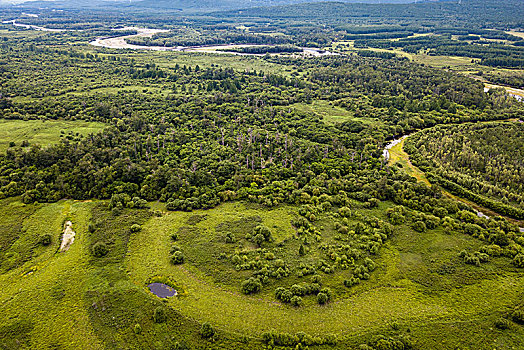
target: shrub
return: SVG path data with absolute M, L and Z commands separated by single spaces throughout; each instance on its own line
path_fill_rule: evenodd
M 131 227 L 131 232 L 135 233 L 140 231 L 142 228 L 141 226 L 137 224 L 133 224 Z
M 41 235 L 39 240 L 40 242 L 43 246 L 47 246 L 51 244 L 52 240 L 52 236 L 49 234 L 45 234 Z
M 360 281 L 360 279 L 353 276 L 348 279 L 344 281 L 344 285 L 349 288 L 359 283 Z
M 301 244 L 299 248 L 299 255 L 303 256 L 304 254 L 305 256 L 305 249 L 303 245 Z
M 317 293 L 317 300 L 318 304 L 322 305 L 327 303 L 329 300 L 329 298 L 327 294 L 322 292 L 321 291 L 318 295 Z
M 514 257 L 513 262 L 513 263 L 516 267 L 523 268 L 524 268 L 524 254 L 518 254 Z
M 524 312 L 521 310 L 518 309 L 514 310 L 511 316 L 514 322 L 521 324 L 524 324 Z
M 107 246 L 104 242 L 97 242 L 93 247 L 93 255 L 96 257 L 102 257 L 108 254 L 109 250 Z
M 265 240 L 264 236 L 262 234 L 258 234 L 253 237 L 253 242 L 257 244 L 259 246 L 263 245 L 262 244 Z
M 296 295 L 292 297 L 290 302 L 293 306 L 297 307 L 302 305 L 302 298 L 299 296 Z
M 154 310 L 154 312 L 153 319 L 155 323 L 164 323 L 167 319 L 167 315 L 164 307 L 160 306 Z
M 261 234 L 264 238 L 264 240 L 269 241 L 273 240 L 272 239 L 272 236 L 271 231 L 267 227 L 263 225 L 260 225 L 255 227 L 253 232 L 253 236 L 258 236 L 256 235 Z
M 225 242 L 228 243 L 233 243 L 235 242 L 235 238 L 233 234 L 231 232 L 227 232 L 225 236 Z
M 350 217 L 351 215 L 351 211 L 348 207 L 344 206 L 344 207 L 339 208 L 338 213 L 343 217 Z
M 171 258 L 171 263 L 176 265 L 184 263 L 185 258 L 182 252 L 178 250 L 179 251 L 175 251 Z
M 141 328 L 140 324 L 136 323 L 138 324 L 135 324 L 134 329 L 133 329 L 135 334 L 140 334 L 142 332 L 142 328 Z
M 245 294 L 251 294 L 256 293 L 260 291 L 262 287 L 262 284 L 258 278 L 251 277 L 243 282 L 242 285 L 242 292 Z
M 278 300 L 280 300 L 285 303 L 289 303 L 293 297 L 294 296 L 292 292 L 286 288 L 280 287 L 275 290 L 275 295 Z
M 311 277 L 311 283 L 321 284 L 319 283 L 321 283 L 321 276 L 316 274 L 312 276 Z
M 211 338 L 213 335 L 214 337 L 215 331 L 213 327 L 212 327 L 210 323 L 206 322 L 202 324 L 201 328 L 200 333 L 203 338 Z
M 509 328 L 510 326 L 510 322 L 506 319 L 502 318 L 495 321 L 495 327 L 501 330 L 504 330 Z
M 184 342 L 177 342 L 179 341 L 175 342 L 172 348 L 174 350 L 187 350 L 189 349 L 188 345 Z
M 412 227 L 415 231 L 420 232 L 422 232 L 426 231 L 426 224 L 422 221 L 417 221 L 413 223 Z

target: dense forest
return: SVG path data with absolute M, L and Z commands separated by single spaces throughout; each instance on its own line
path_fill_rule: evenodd
M 465 124 L 457 126 L 433 128 L 427 131 L 418 133 L 410 137 L 407 150 L 412 156 L 413 162 L 420 167 L 435 174 L 436 181 L 443 186 L 489 208 L 501 213 L 521 219 L 524 218 L 524 203 L 523 190 L 524 178 L 523 169 L 524 151 L 521 146 L 523 145 L 524 129 L 522 122 L 505 123 Z

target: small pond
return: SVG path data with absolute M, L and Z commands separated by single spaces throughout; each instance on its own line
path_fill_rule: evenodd
M 177 291 L 171 287 L 165 284 L 161 283 L 152 283 L 148 285 L 148 287 L 152 293 L 161 298 L 167 298 L 172 297 L 177 295 Z

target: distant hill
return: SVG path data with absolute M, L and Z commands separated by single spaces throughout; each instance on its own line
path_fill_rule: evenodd
M 419 1 L 415 3 L 388 3 L 384 2 L 380 4 L 376 1 L 371 3 L 325 2 L 305 3 L 267 7 L 250 8 L 225 11 L 215 15 L 226 17 L 237 17 L 278 19 L 307 21 L 312 20 L 324 21 L 331 24 L 338 21 L 344 22 L 351 18 L 371 19 L 385 19 L 399 21 L 416 21 L 451 26 L 462 26 L 472 22 L 479 27 L 491 28 L 495 27 L 520 28 L 524 26 L 524 0 L 449 0 L 447 1 Z
M 30 1 L 8 0 L 0 0 L 0 4 L 4 5 L 15 1 L 18 6 L 44 8 L 48 7 L 55 8 L 105 8 L 109 7 L 135 9 L 186 10 L 210 11 L 240 9 L 258 7 L 263 7 L 285 5 L 291 5 L 309 2 L 319 2 L 324 0 L 119 0 L 55 0 L 48 1 L 44 0 Z M 346 3 L 397 3 L 395 4 L 415 2 L 417 0 L 340 0 Z
M 143 0 L 132 3 L 130 6 L 148 8 L 166 8 L 171 9 L 175 8 L 186 9 L 203 9 L 224 8 L 237 9 L 257 7 L 262 7 L 282 5 L 291 5 L 301 3 L 325 1 L 323 0 L 224 0 L 222 1 L 210 0 Z M 342 0 L 343 2 L 350 3 L 406 3 L 415 2 L 415 0 Z

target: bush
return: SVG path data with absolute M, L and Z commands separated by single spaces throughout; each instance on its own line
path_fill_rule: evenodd
M 47 246 L 51 244 L 52 240 L 52 236 L 49 234 L 42 234 L 44 235 L 40 236 L 40 240 L 39 238 L 40 244 L 42 244 L 43 246 Z
M 188 345 L 184 342 L 177 342 L 179 341 L 175 342 L 172 348 L 174 350 L 189 350 L 189 349 Z
M 514 310 L 511 316 L 514 322 L 521 324 L 524 324 L 524 312 L 518 309 Z
M 413 223 L 412 227 L 415 231 L 420 232 L 422 232 L 426 231 L 426 224 L 422 221 L 417 221 Z
M 252 277 L 247 280 L 245 280 L 242 284 L 242 292 L 245 294 L 251 294 L 256 293 L 260 291 L 262 287 L 262 285 L 259 279 L 257 278 Z
M 305 255 L 305 249 L 303 245 L 301 244 L 299 248 L 299 255 L 301 256 Z
M 210 323 L 206 322 L 202 324 L 201 328 L 200 333 L 203 338 L 211 338 L 213 335 L 214 337 L 215 331 L 213 327 L 212 327 Z
M 271 232 L 268 227 L 267 227 L 263 225 L 258 225 L 260 226 L 256 226 L 253 231 L 253 236 L 255 237 L 260 234 L 261 235 L 264 237 L 264 240 L 269 242 L 272 240 L 272 236 Z
M 176 265 L 184 263 L 185 258 L 182 252 L 178 250 L 179 251 L 175 251 L 171 258 L 171 263 Z
M 510 323 L 507 319 L 501 318 L 502 319 L 498 319 L 495 323 L 495 327 L 501 330 L 504 330 L 510 328 Z
M 318 295 L 317 293 L 317 300 L 318 304 L 322 305 L 327 303 L 329 300 L 329 298 L 327 294 L 322 292 L 321 291 Z
M 136 334 L 140 334 L 142 332 L 142 328 L 141 328 L 140 324 L 136 323 L 138 324 L 135 324 L 134 329 L 134 333 Z
M 108 254 L 109 250 L 107 246 L 104 242 L 97 242 L 93 247 L 93 255 L 96 257 L 102 257 Z
M 296 295 L 292 297 L 290 302 L 293 306 L 297 307 L 302 305 L 302 298 L 300 296 L 296 296 Z
M 141 226 L 137 224 L 133 224 L 131 227 L 131 232 L 135 233 L 140 231 L 142 228 Z
M 167 315 L 164 307 L 160 306 L 156 308 L 154 312 L 153 319 L 155 323 L 164 323 L 167 319 Z
M 513 263 L 516 267 L 523 268 L 524 268 L 524 254 L 518 254 L 514 257 L 513 262 Z

